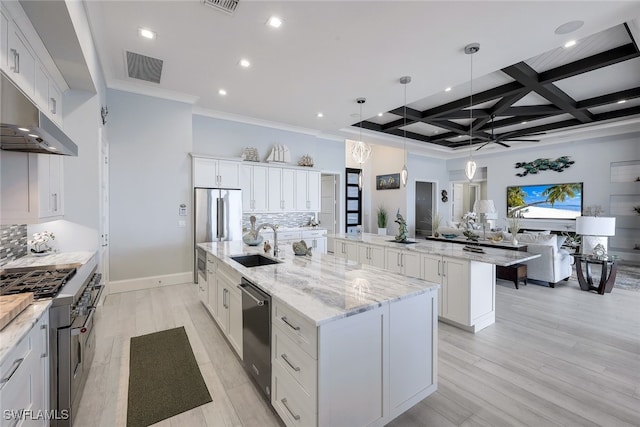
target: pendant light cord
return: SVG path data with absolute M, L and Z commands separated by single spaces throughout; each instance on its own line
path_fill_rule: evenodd
M 471 73 L 470 78 L 470 130 L 470 161 L 474 160 L 472 156 L 473 126 L 473 112 L 472 114 L 473 108 L 473 54 L 470 55 L 471 65 L 470 69 Z

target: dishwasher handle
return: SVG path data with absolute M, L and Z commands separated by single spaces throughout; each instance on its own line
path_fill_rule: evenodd
M 254 285 L 250 282 L 243 278 L 242 277 L 241 283 L 236 287 L 248 296 L 259 306 L 263 306 L 268 301 L 268 297 L 261 299 L 255 296 L 254 293 L 257 293 L 260 297 L 265 293 L 260 290 Z

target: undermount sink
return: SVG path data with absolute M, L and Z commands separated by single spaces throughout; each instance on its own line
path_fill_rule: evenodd
M 275 260 L 271 258 L 258 254 L 252 254 L 254 255 L 231 256 L 230 258 L 235 261 L 246 267 L 253 267 L 269 265 L 280 263 L 282 261 Z

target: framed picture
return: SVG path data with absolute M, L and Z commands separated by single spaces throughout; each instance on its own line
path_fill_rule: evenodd
M 378 175 L 376 177 L 376 190 L 400 189 L 400 176 L 399 172 L 394 174 Z

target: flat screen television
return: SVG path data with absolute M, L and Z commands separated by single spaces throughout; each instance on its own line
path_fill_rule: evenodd
M 528 219 L 574 219 L 581 215 L 583 204 L 583 183 L 562 183 L 558 184 L 512 186 L 507 187 L 507 214 L 510 216 L 515 213 L 519 213 L 521 217 Z

